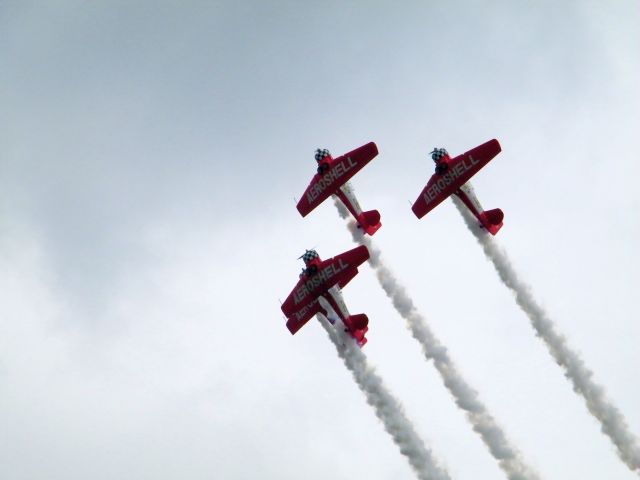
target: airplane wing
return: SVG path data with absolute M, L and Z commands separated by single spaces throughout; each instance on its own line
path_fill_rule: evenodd
M 317 313 L 321 312 L 327 317 L 327 312 L 320 304 L 320 303 L 317 297 L 307 304 L 302 306 L 288 317 L 286 325 L 292 335 L 296 333 Z
M 339 187 L 349 180 L 378 154 L 377 145 L 373 142 L 371 142 L 343 155 L 333 160 L 329 169 L 321 175 L 316 173 L 297 205 L 297 209 L 303 217 L 313 210 L 336 191 Z
M 420 219 L 467 182 L 492 159 L 502 150 L 497 139 L 493 139 L 450 160 L 446 172 L 440 175 L 434 174 L 422 191 L 412 207 L 414 214 Z
M 366 246 L 360 244 L 360 246 L 339 255 L 329 260 L 332 261 L 336 268 L 341 269 L 337 283 L 340 288 L 344 288 L 356 275 L 359 272 L 357 267 L 369 259 L 370 255 Z
M 366 246 L 362 245 L 329 259 L 323 261 L 319 264 L 317 273 L 309 277 L 303 276 L 283 303 L 281 309 L 285 316 L 289 319 L 295 316 L 308 320 L 307 316 L 308 312 L 307 305 L 311 311 L 315 308 L 312 302 L 335 285 L 344 286 L 357 274 L 357 267 L 366 261 L 369 257 L 369 252 Z M 308 318 L 318 311 L 317 309 Z

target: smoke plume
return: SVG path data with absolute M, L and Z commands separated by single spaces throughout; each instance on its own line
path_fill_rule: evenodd
M 538 480 L 539 476 L 524 463 L 518 450 L 510 444 L 503 431 L 478 397 L 478 393 L 465 382 L 449 355 L 447 350 L 435 336 L 429 327 L 426 320 L 416 309 L 412 300 L 390 270 L 382 263 L 380 251 L 374 246 L 369 238 L 362 235 L 353 221 L 349 221 L 349 228 L 355 242 L 366 245 L 370 253 L 370 264 L 376 272 L 377 279 L 398 313 L 405 319 L 413 337 L 421 344 L 426 360 L 432 360 L 446 387 L 454 398 L 457 406 L 463 410 L 474 431 L 478 434 L 494 458 L 510 480 Z M 335 203 L 342 218 L 349 219 L 349 213 L 337 199 Z
M 536 333 L 543 341 L 554 359 L 563 369 L 566 377 L 572 384 L 573 390 L 584 398 L 588 410 L 600 423 L 602 432 L 609 437 L 614 444 L 620 458 L 631 470 L 640 473 L 640 449 L 637 440 L 629 430 L 625 418 L 607 397 L 604 388 L 593 380 L 593 372 L 587 368 L 580 356 L 569 347 L 565 337 L 557 332 L 555 325 L 534 298 L 530 287 L 519 278 L 504 250 L 499 247 L 492 237 L 479 227 L 475 218 L 458 198 L 452 197 L 454 203 L 463 217 L 468 227 L 482 247 L 487 257 L 493 264 L 503 284 L 513 292 L 517 304 L 529 318 L 530 322 Z
M 323 315 L 317 314 L 318 319 L 327 332 L 344 364 L 351 372 L 357 384 L 365 395 L 368 403 L 374 408 L 376 415 L 382 422 L 386 430 L 391 436 L 403 455 L 407 458 L 418 478 L 422 480 L 450 480 L 448 473 L 433 457 L 432 453 L 424 444 L 405 415 L 402 407 L 387 389 L 373 367 L 368 365 L 366 357 L 352 338 L 343 332 L 336 330 Z

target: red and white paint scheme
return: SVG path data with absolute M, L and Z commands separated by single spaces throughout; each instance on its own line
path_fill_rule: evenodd
M 318 166 L 317 171 L 297 205 L 298 212 L 304 217 L 332 195 L 336 195 L 344 204 L 357 221 L 358 225 L 365 233 L 372 235 L 381 227 L 380 214 L 377 210 L 363 211 L 356 199 L 348 183 L 350 179 L 379 153 L 375 142 L 371 142 L 334 159 L 327 149 L 317 149 L 315 156 Z
M 420 219 L 452 194 L 456 194 L 478 220 L 481 226 L 493 235 L 499 231 L 503 224 L 504 213 L 498 208 L 485 211 L 478 200 L 469 180 L 502 150 L 498 140 L 493 139 L 454 158 L 450 157 L 445 149 L 435 149 L 431 154 L 436 166 L 436 170 L 412 206 L 412 211 Z
M 368 342 L 365 335 L 368 330 L 368 317 L 364 314 L 350 315 L 342 298 L 340 290 L 352 280 L 358 273 L 358 267 L 368 259 L 370 255 L 366 246 L 360 246 L 326 260 L 321 260 L 319 256 L 315 250 L 307 250 L 302 257 L 305 263 L 305 267 L 297 284 L 281 306 L 282 311 L 288 319 L 286 325 L 292 335 L 297 332 L 317 313 L 321 313 L 333 322 L 329 315 L 329 308 L 333 310 L 343 323 L 346 331 L 352 336 L 361 347 Z

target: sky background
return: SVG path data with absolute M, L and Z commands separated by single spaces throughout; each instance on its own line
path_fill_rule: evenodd
M 369 407 L 320 326 L 312 322 L 291 338 L 278 306 L 297 281 L 303 250 L 314 247 L 326 258 L 356 246 L 330 201 L 302 220 L 294 206 L 315 171 L 314 148 L 323 147 L 338 155 L 375 140 L 381 154 L 352 180 L 363 209 L 380 209 L 383 226 L 372 238 L 470 384 L 532 467 L 547 479 L 636 479 L 625 467 L 502 284 L 450 201 L 418 222 L 409 208 L 434 170 L 427 153 L 436 145 L 457 154 L 498 137 L 504 151 L 473 179 L 477 195 L 486 208 L 502 207 L 506 220 L 498 236 L 520 274 L 626 417 L 632 432 L 640 435 L 640 327 L 634 303 L 640 290 L 638 156 L 640 145 L 640 9 L 635 1 L 247 2 L 109 1 L 0 1 L 0 342 L 0 477 L 7 480 L 140 479 L 412 478 L 413 473 Z M 371 269 L 366 265 L 343 292 L 351 313 L 367 312 L 371 323 L 365 352 L 427 444 L 457 480 L 505 478 L 382 292 Z

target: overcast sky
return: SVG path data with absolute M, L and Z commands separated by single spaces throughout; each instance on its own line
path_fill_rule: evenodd
M 108 2 L 0 0 L 0 477 L 7 480 L 170 479 L 411 478 L 413 474 L 341 362 L 322 328 L 313 321 L 292 338 L 278 307 L 297 280 L 303 249 L 314 247 L 326 258 L 356 246 L 330 201 L 302 220 L 294 206 L 315 171 L 314 148 L 328 148 L 337 155 L 374 140 L 381 154 L 352 180 L 363 209 L 379 209 L 383 226 L 372 238 L 460 369 L 526 461 L 546 479 L 637 479 L 624 465 L 496 275 L 450 201 L 418 221 L 409 208 L 434 169 L 427 153 L 436 145 L 457 154 L 497 137 L 504 151 L 473 179 L 482 205 L 505 211 L 504 227 L 496 237 L 573 348 L 579 352 L 635 434 L 640 434 L 640 325 L 634 304 L 640 290 L 640 195 L 638 189 L 640 138 L 640 11 L 636 1 L 248 2 L 112 1 Z M 401 402 L 419 434 L 456 480 L 505 478 L 382 292 L 371 269 L 366 265 L 343 292 L 350 311 L 370 316 L 366 355 Z

